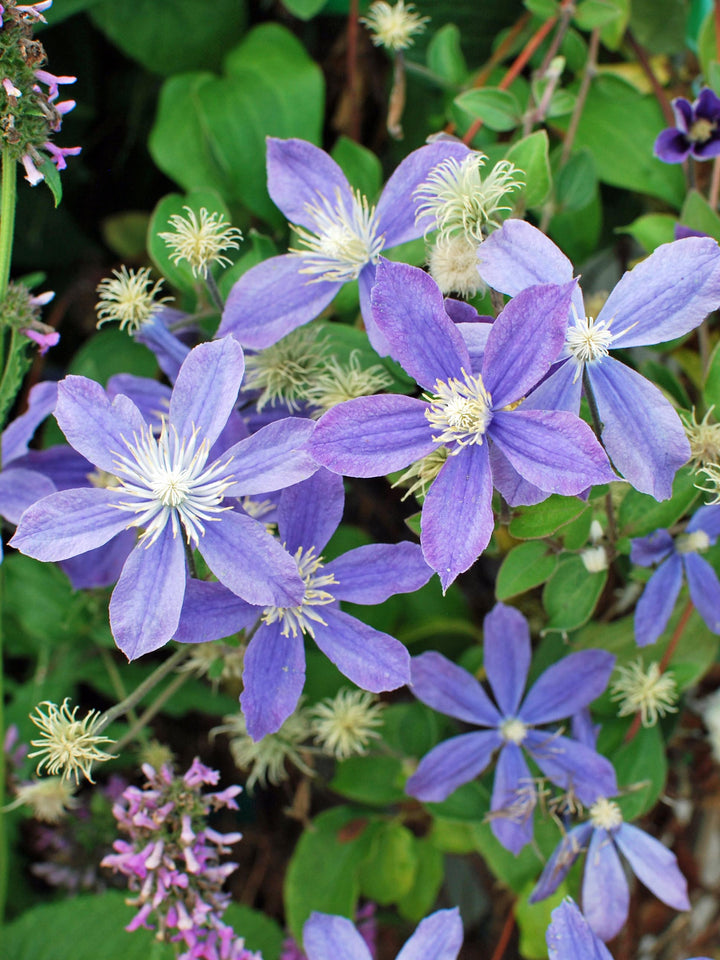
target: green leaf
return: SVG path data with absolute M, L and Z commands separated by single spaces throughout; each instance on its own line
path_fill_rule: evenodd
M 381 756 L 362 756 L 350 757 L 337 765 L 336 772 L 329 785 L 331 789 L 352 801 L 372 805 L 384 806 L 395 803 L 401 803 L 407 799 L 403 786 L 404 779 L 402 762 L 395 757 Z
M 437 718 L 435 712 L 419 702 L 414 703 L 390 704 L 383 712 L 384 724 L 382 732 L 383 738 L 390 748 L 403 756 L 414 757 L 422 757 L 436 744 L 438 733 Z
M 153 377 L 157 370 L 157 364 L 154 356 L 148 348 L 136 342 L 125 332 L 113 327 L 109 327 L 99 331 L 78 350 L 68 369 L 69 373 L 87 377 L 105 385 L 111 376 L 118 373 L 131 373 L 138 376 Z
M 606 48 L 614 51 L 618 50 L 623 40 L 630 16 L 631 0 L 611 0 L 617 10 L 617 15 L 601 28 L 600 37 L 601 41 Z
M 648 52 L 660 54 L 679 54 L 684 51 L 685 22 L 687 17 L 687 4 L 681 0 L 632 0 L 630 22 L 629 26 L 638 43 Z
M 539 206 L 546 198 L 551 188 L 551 173 L 550 169 L 548 136 L 544 129 L 533 133 L 515 143 L 506 153 L 506 159 L 510 161 L 524 173 L 524 180 L 525 184 L 521 192 L 527 206 L 532 207 Z
M 30 345 L 30 340 L 17 330 L 8 333 L 6 327 L 0 334 L 0 343 L 6 356 L 5 365 L 0 384 L 0 426 L 4 425 L 11 411 L 31 362 Z
M 606 25 L 623 16 L 624 12 L 624 4 L 618 0 L 583 0 L 577 6 L 573 19 L 575 23 L 580 29 L 588 31 Z
M 532 13 L 537 17 L 543 20 L 547 20 L 557 16 L 559 8 L 557 0 L 523 0 L 523 5 Z
M 337 140 L 331 152 L 332 157 L 342 169 L 352 187 L 358 190 L 372 201 L 378 195 L 382 182 L 382 169 L 380 161 L 374 153 L 361 145 L 342 135 Z
M 232 901 L 228 906 L 223 916 L 223 921 L 233 927 L 237 936 L 241 936 L 245 941 L 245 946 L 248 950 L 261 953 L 264 960 L 278 960 L 285 937 L 284 933 L 276 921 L 267 915 L 244 904 Z
M 687 512 L 699 494 L 694 485 L 695 473 L 688 467 L 679 470 L 674 479 L 672 497 L 668 500 L 659 502 L 649 495 L 630 489 L 621 503 L 618 515 L 619 528 L 622 536 L 636 538 L 644 536 L 656 530 L 669 528 Z
M 698 191 L 693 189 L 689 191 L 682 208 L 680 216 L 680 222 L 691 229 L 703 232 L 720 241 L 720 217 L 712 208 L 707 201 Z
M 436 901 L 440 887 L 444 878 L 444 867 L 442 854 L 431 838 L 415 838 L 414 849 L 416 860 L 416 868 L 413 884 L 405 894 L 397 899 L 398 911 L 403 918 L 414 923 L 418 922 L 431 911 Z
M 514 129 L 519 124 L 521 115 L 520 106 L 515 95 L 506 90 L 502 90 L 498 88 L 485 87 L 468 91 L 456 97 L 454 102 L 463 110 L 476 119 L 481 119 L 489 129 L 502 132 Z
M 715 15 L 713 10 L 710 10 L 704 19 L 698 35 L 698 57 L 700 61 L 701 71 L 706 77 L 709 76 L 712 70 L 712 64 L 717 58 L 717 45 L 715 31 Z
M 51 192 L 53 196 L 55 209 L 60 205 L 62 198 L 62 186 L 60 174 L 55 164 L 49 159 L 45 159 L 42 163 L 38 164 L 38 170 L 44 178 L 44 182 Z
M 543 583 L 551 577 L 557 567 L 558 555 L 550 550 L 544 542 L 539 540 L 533 540 L 515 546 L 505 557 L 498 573 L 496 584 L 496 597 L 500 602 L 523 593 Z
M 578 517 L 586 508 L 586 503 L 576 497 L 566 497 L 554 494 L 541 503 L 533 506 L 519 508 L 509 526 L 509 534 L 516 539 L 536 539 L 550 536 L 566 524 Z
M 492 832 L 489 822 L 474 825 L 476 849 L 483 857 L 488 867 L 499 880 L 518 894 L 531 882 L 536 880 L 542 867 L 542 861 L 537 851 L 546 856 L 550 854 L 560 839 L 560 831 L 555 822 L 549 817 L 540 817 L 535 815 L 534 846 L 525 846 L 517 856 L 513 854 L 500 844 Z
M 664 741 L 658 726 L 648 728 L 640 727 L 634 738 L 628 743 L 624 743 L 610 758 L 615 768 L 618 782 L 622 795 L 617 799 L 626 820 L 634 820 L 653 807 L 664 790 L 668 771 L 668 767 Z M 626 793 L 627 789 L 641 784 L 645 784 L 640 788 Z
M 556 177 L 556 198 L 559 209 L 565 211 L 578 211 L 587 206 L 592 200 L 597 190 L 597 179 L 595 171 L 595 163 L 591 152 L 585 147 L 572 154 L 568 161 L 559 171 Z
M 112 251 L 122 260 L 139 260 L 143 258 L 146 250 L 146 241 L 148 226 L 148 213 L 139 211 L 127 211 L 104 218 L 101 224 L 103 240 Z
M 362 895 L 382 906 L 387 906 L 409 893 L 414 883 L 418 867 L 415 837 L 409 829 L 396 820 L 385 823 L 377 824 L 372 832 L 372 840 L 368 856 L 360 867 L 358 874 Z
M 446 24 L 433 35 L 428 46 L 427 53 L 427 65 L 432 72 L 450 85 L 457 87 L 464 83 L 467 76 L 467 67 L 460 43 L 460 32 L 456 24 Z
M 186 71 L 212 68 L 221 61 L 223 56 L 241 37 L 245 29 L 247 14 L 245 0 L 213 0 L 212 16 L 208 16 L 208 10 L 194 0 L 133 0 L 132 16 L 128 16 L 128 8 L 112 0 L 94 4 L 89 14 L 94 23 L 123 52 L 153 72 L 168 75 Z
M 529 899 L 535 887 L 535 883 L 531 882 L 523 890 L 515 905 L 515 916 L 520 936 L 519 949 L 521 956 L 527 960 L 545 960 L 548 955 L 546 936 L 547 930 L 550 924 L 552 911 L 560 905 L 569 892 L 564 882 L 548 897 L 538 903 L 530 903 Z
M 720 416 L 720 344 L 717 344 L 712 353 L 703 389 L 703 398 L 706 408 L 715 405 L 718 416 Z
M 658 246 L 674 240 L 674 230 L 677 218 L 669 214 L 644 214 L 625 227 L 616 227 L 616 232 L 629 234 L 643 246 L 647 253 L 653 252 Z
M 283 0 L 283 4 L 290 13 L 302 20 L 309 20 L 319 12 L 325 6 L 326 0 Z
M 298 942 L 302 943 L 302 926 L 313 911 L 353 917 L 359 894 L 358 868 L 367 855 L 370 841 L 370 821 L 358 810 L 342 805 L 321 813 L 312 822 L 311 827 L 303 832 L 294 851 L 285 876 L 284 895 L 287 921 L 292 934 Z
M 556 630 L 564 633 L 577 629 L 590 619 L 607 580 L 607 571 L 589 573 L 580 557 L 575 555 L 561 557 L 556 572 L 543 589 L 543 605 L 549 618 L 545 631 Z
M 477 780 L 473 780 L 459 787 L 444 801 L 437 803 L 425 804 L 433 816 L 437 816 L 447 820 L 467 821 L 478 823 L 482 821 L 490 809 L 490 795 L 486 787 Z

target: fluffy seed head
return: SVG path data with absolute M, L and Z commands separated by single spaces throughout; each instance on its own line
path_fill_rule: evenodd
M 312 416 L 317 417 L 338 404 L 344 401 L 381 392 L 392 384 L 392 378 L 382 365 L 376 364 L 362 368 L 359 350 L 353 350 L 349 356 L 347 364 L 341 364 L 335 357 L 325 360 L 319 372 L 312 381 L 305 392 L 305 399 L 317 410 Z
M 407 492 L 403 496 L 403 500 L 414 494 L 424 498 L 427 493 L 427 489 L 437 476 L 447 459 L 449 452 L 447 447 L 442 445 L 421 459 L 412 463 L 407 469 L 393 484 L 393 488 L 399 486 L 408 486 Z
M 720 461 L 720 424 L 709 422 L 714 410 L 714 404 L 708 410 L 700 422 L 696 421 L 695 409 L 690 413 L 682 416 L 686 434 L 690 443 L 691 451 L 691 459 L 690 464 L 696 469 Z
M 16 790 L 17 799 L 11 806 L 24 805 L 31 807 L 33 818 L 41 821 L 54 824 L 59 822 L 68 812 L 79 805 L 79 801 L 74 797 L 74 788 L 62 777 L 52 776 L 21 785 Z
M 106 278 L 98 285 L 97 290 L 100 298 L 96 306 L 99 327 L 105 322 L 118 321 L 121 330 L 127 329 L 129 333 L 134 333 L 148 321 L 162 304 L 171 302 L 172 298 L 168 297 L 155 298 L 162 286 L 163 280 L 152 281 L 150 268 L 145 267 L 135 271 L 122 266 L 120 270 L 113 270 L 113 278 Z
M 353 755 L 366 754 L 369 741 L 381 737 L 376 728 L 383 726 L 382 712 L 384 708 L 373 694 L 366 691 L 343 688 L 332 698 L 327 698 L 310 709 L 311 727 L 315 740 L 325 752 L 341 760 Z
M 283 404 L 292 412 L 297 411 L 301 401 L 305 399 L 309 384 L 314 384 L 324 367 L 327 342 L 325 337 L 320 337 L 319 327 L 311 325 L 296 329 L 276 343 L 257 353 L 245 353 L 245 371 L 243 388 L 250 391 L 260 390 L 260 395 L 256 401 L 257 410 L 262 411 L 265 406 Z
M 210 734 L 224 733 L 228 735 L 231 755 L 238 768 L 250 771 L 246 786 L 250 791 L 257 782 L 264 788 L 268 783 L 276 785 L 288 778 L 287 761 L 310 777 L 314 773 L 303 760 L 299 751 L 303 742 L 310 737 L 310 726 L 306 710 L 300 706 L 285 721 L 279 730 L 256 741 L 249 736 L 243 714 L 225 716 L 223 725 L 213 729 Z
M 423 32 L 430 18 L 420 16 L 415 10 L 414 4 L 405 5 L 404 0 L 399 0 L 394 6 L 383 0 L 378 0 L 369 7 L 367 17 L 360 18 L 371 33 L 374 46 L 382 46 L 393 52 L 403 50 L 412 45 L 414 36 Z
M 455 235 L 439 235 L 430 251 L 428 261 L 429 271 L 443 294 L 448 295 L 454 293 L 466 298 L 474 297 L 479 290 L 484 288 L 478 269 L 478 242 L 461 234 Z
M 111 739 L 100 734 L 102 723 L 99 711 L 91 711 L 81 720 L 75 719 L 79 707 L 69 708 L 69 698 L 66 698 L 60 707 L 50 701 L 44 701 L 36 707 L 36 715 L 31 715 L 30 719 L 41 730 L 41 738 L 31 741 L 31 745 L 40 748 L 27 756 L 31 758 L 40 757 L 37 768 L 39 774 L 44 766 L 51 775 L 61 774 L 64 780 L 73 775 L 79 784 L 79 772 L 90 782 L 94 782 L 91 775 L 92 763 L 112 759 L 111 755 L 99 749 L 99 744 L 114 743 Z
M 617 667 L 617 678 L 610 687 L 611 700 L 620 704 L 618 716 L 622 717 L 640 713 L 642 725 L 646 727 L 654 726 L 660 718 L 669 713 L 677 712 L 678 691 L 672 674 L 668 672 L 661 673 L 658 663 L 654 662 L 645 670 L 642 660 L 638 659 L 627 666 Z
M 170 258 L 176 265 L 185 260 L 190 267 L 194 276 L 204 277 L 213 263 L 227 266 L 233 262 L 222 252 L 231 249 L 237 249 L 243 238 L 240 230 L 229 225 L 222 215 L 216 212 L 210 214 L 205 207 L 200 208 L 199 216 L 188 206 L 184 206 L 187 216 L 176 214 L 171 216 L 168 223 L 172 230 L 158 234 L 170 250 Z

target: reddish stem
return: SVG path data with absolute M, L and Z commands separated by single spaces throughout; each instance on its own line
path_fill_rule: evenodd
M 360 120 L 358 95 L 357 59 L 359 0 L 351 0 L 348 17 L 347 34 L 347 54 L 346 69 L 348 86 L 350 98 L 350 112 L 351 116 L 349 134 L 350 138 L 359 143 L 360 138 Z
M 644 49 L 638 43 L 629 29 L 625 35 L 628 42 L 632 48 L 643 70 L 651 84 L 654 94 L 660 105 L 664 116 L 669 126 L 675 126 L 675 120 L 673 111 L 669 100 L 653 70 L 648 57 Z
M 509 911 L 499 939 L 495 949 L 490 960 L 502 960 L 510 940 L 515 924 L 514 905 Z

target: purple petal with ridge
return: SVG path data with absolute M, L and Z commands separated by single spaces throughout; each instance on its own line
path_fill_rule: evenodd
M 191 579 L 187 581 L 179 624 L 172 638 L 177 642 L 186 643 L 202 643 L 224 638 L 250 626 L 261 614 L 261 610 L 238 597 L 221 583 Z
M 550 496 L 550 492 L 544 491 L 523 479 L 502 452 L 498 446 L 491 442 L 489 446 L 489 451 L 493 485 L 507 502 L 509 506 L 532 505 L 542 502 Z
M 333 299 L 343 284 L 335 281 L 313 280 L 311 276 L 301 272 L 308 264 L 296 255 L 286 254 L 263 261 L 243 274 L 231 288 L 216 337 L 232 336 L 245 347 L 260 350 L 272 345 L 300 326 L 315 318 Z
M 393 544 L 370 544 L 349 551 L 325 565 L 325 573 L 332 573 L 338 581 L 337 585 L 329 588 L 336 599 L 359 604 L 370 604 L 383 603 L 388 597 L 398 594 L 415 592 L 427 583 L 433 572 L 424 559 L 420 545 L 409 541 L 404 541 Z
M 694 113 L 693 106 L 690 101 L 682 97 L 672 99 L 671 104 L 675 118 L 677 128 L 681 131 L 687 134 L 694 120 Z
M 572 263 L 546 235 L 526 221 L 515 219 L 508 219 L 479 246 L 478 253 L 479 272 L 483 280 L 495 289 L 507 295 L 514 296 L 528 287 L 540 284 L 566 284 L 573 279 L 574 273 Z M 579 308 L 578 313 L 584 314 L 584 310 Z
M 345 202 L 350 204 L 351 198 L 350 186 L 340 166 L 322 149 L 302 139 L 282 139 L 267 137 L 267 177 L 268 191 L 273 201 L 291 223 L 299 225 L 315 232 L 316 224 L 306 207 L 318 204 L 319 197 L 325 197 L 334 203 L 338 191 Z
M 303 926 L 303 944 L 308 960 L 372 960 L 370 951 L 362 936 L 358 932 L 352 922 L 344 917 L 313 912 Z
M 525 410 L 521 407 L 513 411 L 495 413 L 488 429 L 491 437 L 522 477 L 542 490 L 565 495 L 577 495 L 591 486 L 617 480 L 605 453 L 589 426 L 573 414 L 563 411 Z
M 377 268 L 376 281 L 371 298 L 374 320 L 389 345 L 390 356 L 395 360 L 425 389 L 433 390 L 437 380 L 446 381 L 452 378 L 462 378 L 463 369 L 470 374 L 470 357 L 460 332 L 445 311 L 443 294 L 431 276 L 418 268 L 381 259 Z
M 489 334 L 493 324 L 489 322 L 456 322 L 456 326 L 462 337 L 470 357 L 470 372 L 476 375 L 480 372 Z
M 430 425 L 425 415 L 428 405 L 425 401 L 402 395 L 393 394 L 358 398 L 341 403 L 320 417 L 308 450 L 316 461 L 334 472 L 357 477 L 376 477 L 401 469 L 432 452 L 439 445 L 432 439 Z
M 180 370 L 171 395 L 169 421 L 182 439 L 189 440 L 197 431 L 199 442 L 206 441 L 210 448 L 225 426 L 236 401 L 244 371 L 244 356 L 239 343 L 230 336 L 200 344 L 189 353 Z
M 118 647 L 131 660 L 157 649 L 170 641 L 179 622 L 186 582 L 186 565 L 184 544 L 181 536 L 174 537 L 169 524 L 154 542 L 148 545 L 138 544 L 129 555 L 111 598 L 109 609 L 111 629 Z
M 660 529 L 644 537 L 632 540 L 630 558 L 632 563 L 647 567 L 664 560 L 674 549 L 674 539 L 668 530 Z
M 234 481 L 225 493 L 226 497 L 262 494 L 281 489 L 306 479 L 317 471 L 317 464 L 306 448 L 315 428 L 315 422 L 297 417 L 290 417 L 273 422 L 226 450 L 222 456 L 223 460 L 233 459 L 227 470 Z
M 484 620 L 483 626 L 484 636 L 484 663 L 488 681 L 501 712 L 506 716 L 512 717 L 516 715 L 526 684 L 531 657 L 531 645 L 529 628 L 527 622 L 521 613 L 515 609 L 498 602 Z
M 571 359 L 557 365 L 545 380 L 540 383 L 530 394 L 523 404 L 523 409 L 554 410 L 563 410 L 578 415 L 580 410 L 582 394 L 582 369 L 578 370 L 578 365 Z
M 108 380 L 106 389 L 108 397 L 112 399 L 119 394 L 129 397 L 138 409 L 145 421 L 156 429 L 160 429 L 162 417 L 167 417 L 170 408 L 171 388 L 155 380 L 131 374 L 122 373 L 114 375 Z
M 128 556 L 137 543 L 137 530 L 124 530 L 112 538 L 105 544 L 90 551 L 64 560 L 60 564 L 75 590 L 97 589 L 109 586 L 119 579 Z
M 711 565 L 695 552 L 683 555 L 690 596 L 701 617 L 710 631 L 716 634 L 720 634 L 720 584 L 717 575 Z
M 485 727 L 497 727 L 502 721 L 502 717 L 474 676 L 436 651 L 430 651 L 411 658 L 411 692 L 422 702 L 433 709 L 459 720 Z
M 1 460 L 3 467 L 7 467 L 10 462 L 22 456 L 28 452 L 28 445 L 37 428 L 44 419 L 52 413 L 56 405 L 58 384 L 52 380 L 35 384 L 28 393 L 28 406 L 26 411 L 12 421 L 2 433 L 1 445 L 2 455 Z
M 304 584 L 299 576 L 295 561 L 267 531 L 261 523 L 237 511 L 225 511 L 217 522 L 208 522 L 199 545 L 200 552 L 216 577 L 235 594 L 250 603 L 265 606 L 294 606 L 301 602 L 304 595 Z
M 455 960 L 461 948 L 463 939 L 463 927 L 459 907 L 449 909 L 439 910 L 420 921 L 418 927 L 398 953 L 397 960 Z
M 29 507 L 22 516 L 10 545 L 27 555 L 46 562 L 63 560 L 86 552 L 102 545 L 127 527 L 132 517 L 128 512 L 118 509 L 118 502 L 121 498 L 117 490 L 102 489 L 89 487 L 53 493 Z
M 10 467 L 0 473 L 0 515 L 11 523 L 18 524 L 23 514 L 27 509 L 40 500 L 56 492 L 56 488 L 53 482 L 41 473 L 18 466 Z
M 489 766 L 494 751 L 502 745 L 502 739 L 496 731 L 484 731 L 462 734 L 440 743 L 421 759 L 417 769 L 407 781 L 405 789 L 408 794 L 424 802 L 442 802 L 460 786 L 471 781 Z
M 141 326 L 134 335 L 135 340 L 147 346 L 155 355 L 159 367 L 171 383 L 174 383 L 180 368 L 190 350 L 189 346 L 185 343 L 168 328 L 168 324 L 172 324 L 184 319 L 186 314 L 168 307 L 162 307 L 152 315 L 150 319 Z
M 533 777 L 524 758 L 522 751 L 516 743 L 506 742 L 499 755 L 495 773 L 491 805 L 492 818 L 490 822 L 491 830 L 498 841 L 516 856 L 524 846 L 531 842 L 533 834 L 533 816 L 536 799 L 536 790 Z
M 628 861 L 634 873 L 641 882 L 664 903 L 678 910 L 689 910 L 690 906 L 687 893 L 687 882 L 680 870 L 675 855 L 666 847 L 653 837 L 631 824 L 623 823 L 614 836 L 615 843 Z
M 710 504 L 701 507 L 696 511 L 688 523 L 686 528 L 686 532 L 693 532 L 700 530 L 705 532 L 711 540 L 713 544 L 719 535 L 720 536 L 720 504 Z
M 536 903 L 552 895 L 565 878 L 570 869 L 582 851 L 587 845 L 594 829 L 591 823 L 587 822 L 574 827 L 565 834 L 547 862 L 529 899 L 529 903 Z
M 315 643 L 348 679 L 361 688 L 376 693 L 395 689 L 410 682 L 410 657 L 404 645 L 394 638 L 371 627 L 334 607 L 327 606 L 321 612 L 327 626 L 315 625 Z
M 372 307 L 372 292 L 374 288 L 376 279 L 376 265 L 368 262 L 362 269 L 358 277 L 358 286 L 361 312 L 366 333 L 373 349 L 382 357 L 388 356 L 390 352 L 390 345 L 385 335 L 377 324 Z
M 582 905 L 584 914 L 592 930 L 603 940 L 611 940 L 620 930 L 628 918 L 630 894 L 626 877 L 612 838 L 606 830 L 596 829 L 593 833 L 586 858 L 583 877 L 582 892 Z
M 655 643 L 665 630 L 673 611 L 682 585 L 683 564 L 679 555 L 673 555 L 658 568 L 647 583 L 643 592 L 636 606 L 634 626 L 636 644 L 642 647 Z
M 342 520 L 345 494 L 342 477 L 320 467 L 313 476 L 282 491 L 278 507 L 278 533 L 288 552 L 293 556 L 299 547 L 308 548 L 314 545 L 317 555 L 322 551 Z
M 566 791 L 572 790 L 584 805 L 589 806 L 602 796 L 615 795 L 617 791 L 617 782 L 613 765 L 603 756 L 584 744 L 553 733 L 536 730 L 529 730 L 523 744 L 546 776 L 554 783 Z
M 586 366 L 603 426 L 602 439 L 608 453 L 617 469 L 638 491 L 652 495 L 657 500 L 669 499 L 672 494 L 672 484 L 676 472 L 690 457 L 690 445 L 680 418 L 658 388 L 632 369 L 609 356 L 600 361 Z
M 549 954 L 549 960 L 614 960 L 604 944 L 595 935 L 575 903 L 570 900 L 566 900 L 551 913 L 552 920 L 546 934 L 546 938 Z
M 699 325 L 709 313 L 720 305 L 720 247 L 715 239 L 690 237 L 661 245 L 646 259 L 624 274 L 609 296 L 597 317 L 597 321 L 612 321 L 613 349 L 659 343 L 682 336 Z
M 282 635 L 282 623 L 262 624 L 250 642 L 244 656 L 243 680 L 244 688 L 240 701 L 249 734 L 255 742 L 278 730 L 296 707 L 304 685 L 305 677 L 305 656 L 303 638 L 301 634 L 295 637 Z
M 70 375 L 58 384 L 58 399 L 55 411 L 55 416 L 69 443 L 91 463 L 112 474 L 117 470 L 116 456 L 127 454 L 126 440 L 131 442 L 134 434 L 139 434 L 146 426 L 141 414 L 128 398 L 118 394 L 111 403 L 104 389 L 97 383 L 84 377 Z
M 524 722 L 532 725 L 549 723 L 569 717 L 590 703 L 605 691 L 615 663 L 615 656 L 603 650 L 586 650 L 572 653 L 548 667 L 534 683 L 523 702 L 519 715 Z
M 81 455 L 71 447 L 64 443 L 41 450 L 31 450 L 25 457 L 13 462 L 12 467 L 16 466 L 26 468 L 41 473 L 50 479 L 58 490 L 68 490 L 87 486 L 89 482 L 89 476 L 95 472 L 94 466 Z
M 521 291 L 507 304 L 492 325 L 483 358 L 482 376 L 485 387 L 492 396 L 493 409 L 497 410 L 523 397 L 547 374 L 564 345 L 572 293 L 576 285 L 575 280 L 562 286 L 553 285 L 535 286 Z

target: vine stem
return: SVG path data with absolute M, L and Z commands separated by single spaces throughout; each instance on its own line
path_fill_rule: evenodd
M 205 283 L 211 298 L 216 308 L 222 313 L 224 309 L 224 303 L 215 279 L 208 268 L 204 276 Z
M 16 162 L 11 158 L 8 149 L 3 149 L 2 154 L 2 172 L 0 206 L 0 303 L 4 298 L 8 289 L 14 231 L 17 180 Z
M 499 939 L 491 958 L 491 960 L 502 960 L 510 940 L 515 924 L 514 905 L 509 911 L 507 916 Z
M 190 673 L 178 674 L 158 696 L 155 700 L 132 725 L 130 729 L 117 743 L 114 748 L 119 752 L 129 743 L 140 737 L 144 729 L 149 722 L 182 685 L 189 679 Z
M 350 120 L 349 137 L 356 142 L 360 142 L 361 122 L 359 107 L 357 57 L 359 24 L 359 0 L 351 0 L 348 14 L 347 35 L 346 70 L 350 104 Z
M 563 142 L 561 158 L 561 166 L 565 165 L 569 159 L 574 141 L 592 80 L 596 74 L 600 39 L 600 28 L 595 28 L 591 33 L 588 56 L 580 87 L 566 135 Z

